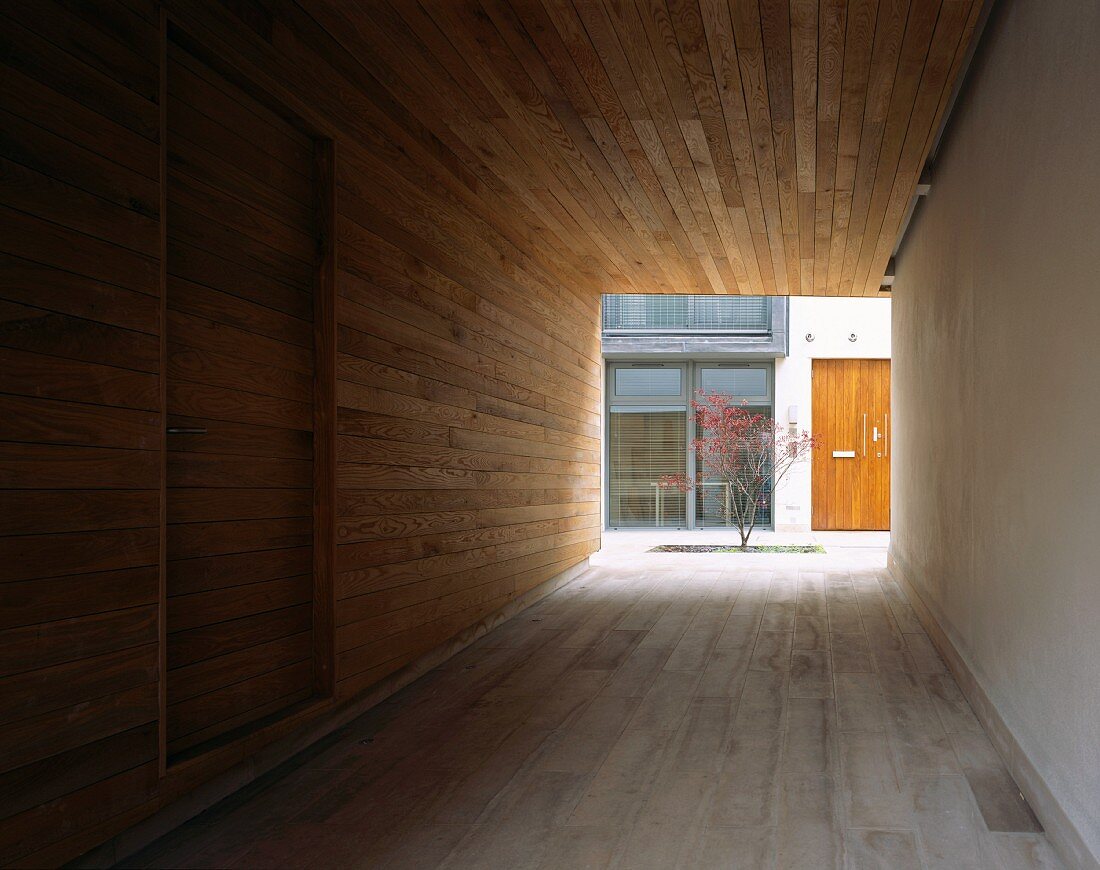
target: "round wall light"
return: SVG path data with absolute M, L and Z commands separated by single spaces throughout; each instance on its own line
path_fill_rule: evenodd
M 848 336 L 848 340 L 853 343 L 857 341 L 858 337 L 856 333 L 852 333 Z
M 813 342 L 815 339 L 815 335 L 812 333 L 807 333 L 805 336 L 805 340 L 808 342 Z

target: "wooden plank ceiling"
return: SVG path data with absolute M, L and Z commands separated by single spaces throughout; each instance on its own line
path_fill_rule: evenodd
M 534 0 L 380 0 L 352 12 L 338 0 L 321 0 L 319 16 L 434 140 L 440 155 L 461 166 L 467 183 L 516 205 L 532 236 L 570 254 L 604 292 L 875 295 L 971 38 L 982 0 Z

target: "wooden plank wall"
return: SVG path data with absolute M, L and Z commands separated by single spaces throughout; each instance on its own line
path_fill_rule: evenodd
M 6 5 L 0 14 L 0 406 L 0 864 L 57 864 L 98 844 L 253 751 L 268 735 L 160 773 L 160 496 L 163 450 L 161 342 L 160 8 L 150 0 L 107 0 L 93 5 L 42 0 Z M 367 70 L 355 52 L 292 3 L 234 3 L 235 12 L 201 0 L 172 0 L 167 11 L 182 35 L 335 144 L 338 410 L 334 632 L 335 678 L 335 700 L 318 702 L 308 716 L 320 716 L 589 554 L 599 543 L 598 439 L 600 387 L 597 311 L 600 273 L 568 258 L 569 245 L 488 174 L 479 160 L 436 139 L 384 84 L 384 69 Z
M 0 21 L 0 155 L 3 198 L 0 204 L 0 488 L 0 817 L 0 864 L 21 860 L 104 819 L 138 807 L 154 794 L 158 784 L 160 483 L 162 431 L 160 388 L 160 273 L 159 46 L 156 18 L 144 19 L 120 7 L 99 23 L 94 9 L 57 4 L 5 3 Z
M 171 40 L 167 46 L 167 396 L 168 426 L 166 580 L 167 608 L 167 747 L 169 758 L 199 753 L 214 738 L 222 740 L 313 695 L 313 483 L 314 280 L 318 248 L 314 141 L 289 120 L 270 110 Z M 265 142 L 265 153 L 251 143 Z

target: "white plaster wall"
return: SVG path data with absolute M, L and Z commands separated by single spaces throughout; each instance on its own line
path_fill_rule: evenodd
M 1100 463 L 1097 453 L 1100 399 L 1100 3 L 1071 0 L 1017 0 L 996 4 L 936 167 L 930 196 L 923 204 L 900 252 L 893 296 L 893 554 L 1094 856 L 1100 856 Z
M 889 358 L 891 354 L 891 299 L 791 297 L 789 309 L 789 356 L 775 361 L 775 411 L 778 421 L 787 422 L 789 406 L 797 405 L 798 428 L 813 433 L 811 361 L 816 358 Z M 811 465 L 807 461 L 796 466 L 780 484 L 776 493 L 776 529 L 780 531 L 807 531 L 811 524 Z M 848 339 L 853 332 L 856 336 L 855 343 Z M 807 334 L 813 334 L 813 341 L 806 340 Z

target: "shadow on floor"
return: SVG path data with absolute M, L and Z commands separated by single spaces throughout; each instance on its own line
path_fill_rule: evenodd
M 827 555 L 645 554 L 642 537 L 623 542 L 624 532 L 611 538 L 588 573 L 503 625 L 324 742 L 146 849 L 125 865 L 154 867 L 619 868 L 799 867 L 978 868 L 1050 868 L 1062 866 L 899 588 L 885 572 L 882 546 L 829 546 Z

